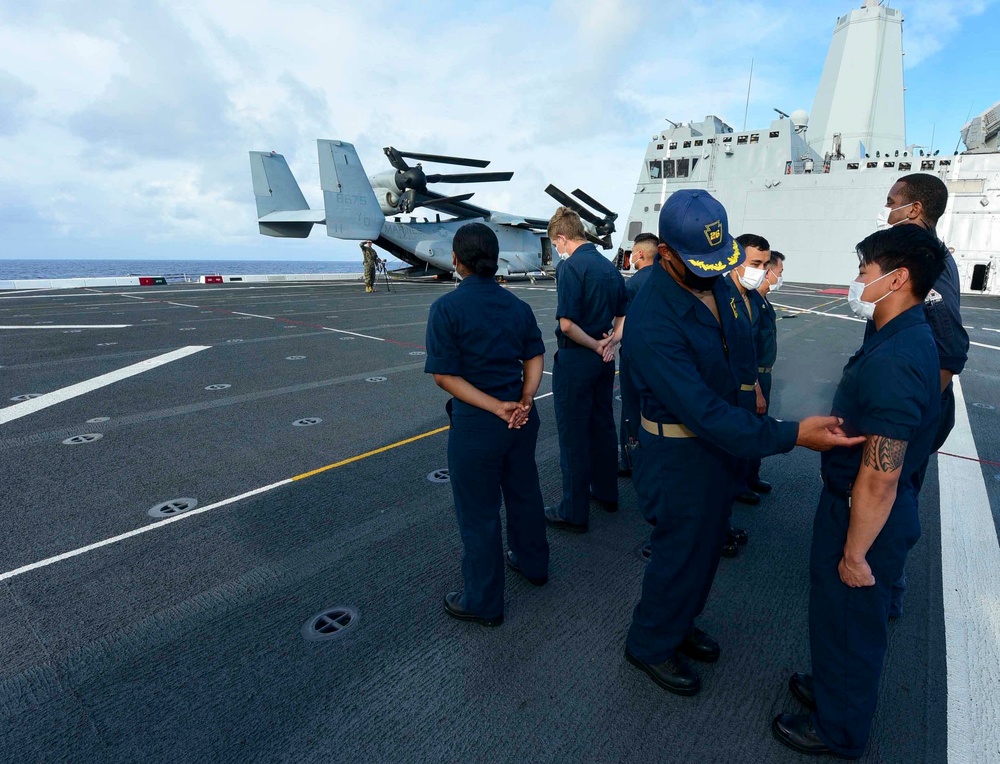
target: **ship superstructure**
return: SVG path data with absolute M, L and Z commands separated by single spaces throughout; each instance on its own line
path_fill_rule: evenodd
M 707 116 L 703 121 L 677 124 L 653 137 L 646 150 L 621 248 L 626 253 L 639 232 L 656 232 L 659 211 L 667 196 L 681 188 L 706 188 L 726 206 L 732 231 L 762 234 L 789 257 L 790 279 L 803 283 L 845 284 L 856 276 L 855 244 L 871 233 L 890 186 L 901 176 L 921 171 L 942 177 L 949 189 L 949 205 L 937 232 L 954 251 L 964 292 L 1000 294 L 1000 154 L 997 143 L 1000 126 L 1000 103 L 962 128 L 966 151 L 947 156 L 906 143 L 903 105 L 902 12 L 870 0 L 837 20 L 810 117 L 803 109 L 780 115 L 766 128 L 738 132 L 717 116 Z

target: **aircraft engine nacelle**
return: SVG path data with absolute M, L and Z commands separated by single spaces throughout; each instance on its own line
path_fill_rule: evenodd
M 369 181 L 384 215 L 399 214 L 398 207 L 402 192 L 396 185 L 394 179 L 396 173 L 392 171 L 386 171 L 369 177 Z
M 399 206 L 400 197 L 398 194 L 386 189 L 378 187 L 373 187 L 374 193 L 384 215 L 396 215 L 400 213 Z

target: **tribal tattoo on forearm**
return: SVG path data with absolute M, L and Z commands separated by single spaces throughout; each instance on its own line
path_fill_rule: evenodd
M 865 466 L 871 467 L 878 471 L 889 472 L 895 471 L 902 466 L 907 447 L 907 441 L 897 440 L 882 436 L 871 436 L 866 443 L 863 454 L 863 462 Z

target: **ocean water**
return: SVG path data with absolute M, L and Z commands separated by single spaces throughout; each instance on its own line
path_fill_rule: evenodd
M 293 261 L 181 260 L 70 260 L 42 259 L 30 260 L 0 259 L 0 280 L 70 278 L 126 276 L 167 276 L 169 281 L 181 281 L 185 278 L 196 280 L 201 275 L 360 273 L 363 269 L 361 261 Z M 403 264 L 390 258 L 388 265 L 389 269 Z

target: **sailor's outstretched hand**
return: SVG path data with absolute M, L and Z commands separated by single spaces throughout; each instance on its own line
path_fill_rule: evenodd
M 865 441 L 865 436 L 848 437 L 841 427 L 843 420 L 837 417 L 829 416 L 812 416 L 800 421 L 796 444 L 817 451 L 826 451 L 836 447 L 852 447 Z

